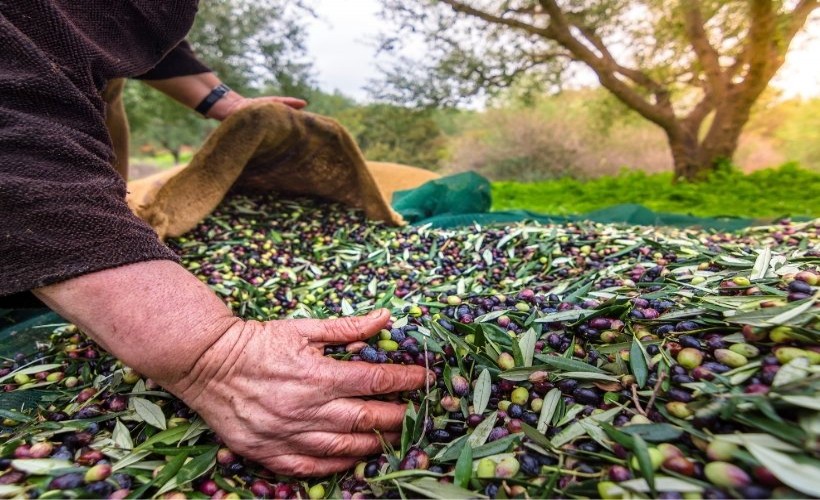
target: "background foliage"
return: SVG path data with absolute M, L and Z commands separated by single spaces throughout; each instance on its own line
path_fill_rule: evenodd
M 501 184 L 496 185 L 496 208 L 523 208 L 551 213 L 579 212 L 621 202 L 639 202 L 657 210 L 690 212 L 702 215 L 726 214 L 775 216 L 787 213 L 817 215 L 820 211 L 805 186 L 815 186 L 820 167 L 820 99 L 784 99 L 771 88 L 758 100 L 741 140 L 734 162 L 738 171 L 751 172 L 793 161 L 801 167 L 743 177 L 737 172 L 719 172 L 704 185 L 670 187 L 672 163 L 664 133 L 602 89 L 565 89 L 550 93 L 527 79 L 491 95 L 482 109 L 411 107 L 383 102 L 361 103 L 341 93 L 323 91 L 314 83 L 313 70 L 305 46 L 304 16 L 314 15 L 308 7 L 292 0 L 216 0 L 202 4 L 200 14 L 189 38 L 198 53 L 228 84 L 247 95 L 292 95 L 308 99 L 309 111 L 334 117 L 349 129 L 368 159 L 409 164 L 449 174 L 472 169 Z M 217 123 L 205 120 L 139 82 L 130 82 L 125 91 L 132 131 L 132 154 L 137 172 L 184 163 Z M 518 186 L 511 181 L 538 183 Z M 594 180 L 606 175 L 618 178 Z
M 705 182 L 695 184 L 687 183 L 672 184 L 672 172 L 653 174 L 636 171 L 625 171 L 616 176 L 606 176 L 587 181 L 568 178 L 534 183 L 504 182 L 493 183 L 493 210 L 522 209 L 545 214 L 562 215 L 583 213 L 622 203 L 637 203 L 659 212 L 690 214 L 700 216 L 726 216 L 772 218 L 784 216 L 818 216 L 820 212 L 820 198 L 812 194 L 820 191 L 820 174 L 799 168 L 796 164 L 786 164 L 779 168 L 760 170 L 747 175 L 726 166 L 712 174 Z

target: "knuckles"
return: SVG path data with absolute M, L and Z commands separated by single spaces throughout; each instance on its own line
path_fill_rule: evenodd
M 322 456 L 337 456 L 350 454 L 350 450 L 353 444 L 353 439 L 351 435 L 336 434 L 325 440 L 324 444 L 321 447 L 321 452 Z
M 370 375 L 369 384 L 370 392 L 373 394 L 382 394 L 390 392 L 393 392 L 397 382 L 392 372 L 388 371 L 387 367 L 383 365 L 377 365 L 372 368 Z
M 332 338 L 350 340 L 359 338 L 362 336 L 358 325 L 356 321 L 350 317 L 343 317 L 338 319 L 327 322 L 326 326 L 330 335 Z
M 296 459 L 286 461 L 288 462 L 283 468 L 285 474 L 299 477 L 303 477 L 315 475 L 317 471 L 316 461 L 304 458 L 294 458 Z
M 377 424 L 377 419 L 373 412 L 365 406 L 358 409 L 353 420 L 352 432 L 366 432 L 374 430 Z

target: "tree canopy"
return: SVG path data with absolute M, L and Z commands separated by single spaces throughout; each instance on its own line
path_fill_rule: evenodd
M 383 84 L 374 88 L 375 96 L 395 101 L 419 104 L 451 104 L 466 97 L 489 94 L 522 82 L 534 91 L 557 90 L 572 77 L 579 64 L 585 65 L 618 100 L 665 131 L 674 161 L 676 177 L 699 179 L 725 159 L 731 159 L 753 105 L 784 62 L 791 43 L 818 6 L 818 0 L 429 0 L 383 0 L 385 17 L 398 24 L 400 31 L 383 39 L 384 50 L 399 48 L 407 35 L 422 34 L 428 48 L 423 62 L 402 60 L 387 72 Z

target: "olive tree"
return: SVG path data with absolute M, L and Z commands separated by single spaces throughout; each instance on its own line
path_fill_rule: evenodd
M 399 31 L 383 40 L 383 49 L 397 48 L 408 35 L 423 35 L 427 51 L 423 62 L 403 60 L 387 72 L 381 85 L 373 89 L 379 97 L 420 104 L 439 104 L 494 91 L 515 84 L 558 88 L 571 77 L 580 63 L 590 69 L 603 87 L 629 108 L 661 128 L 666 135 L 674 162 L 676 178 L 698 180 L 724 160 L 732 157 L 753 105 L 782 65 L 792 41 L 811 19 L 819 1 L 815 0 L 383 0 L 383 15 L 398 25 Z

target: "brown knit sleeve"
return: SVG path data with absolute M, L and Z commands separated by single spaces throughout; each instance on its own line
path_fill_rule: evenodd
M 62 281 L 85 274 L 136 262 L 161 259 L 175 260 L 176 256 L 158 240 L 154 231 L 130 212 L 125 202 L 126 185 L 111 166 L 112 155 L 110 143 L 104 124 L 104 107 L 93 83 L 92 73 L 80 71 L 83 66 L 68 67 L 53 63 L 36 45 L 0 15 L 0 45 L 5 53 L 0 59 L 0 145 L 0 297 Z
M 158 80 L 204 73 L 211 72 L 211 69 L 204 64 L 197 58 L 190 45 L 187 41 L 183 40 L 173 49 L 153 68 L 147 72 L 134 78 L 142 80 Z

